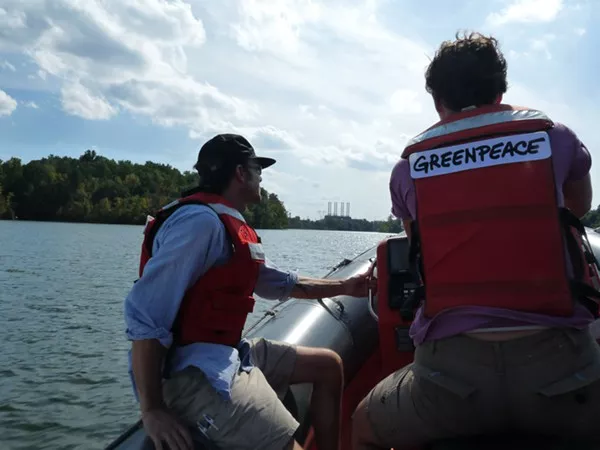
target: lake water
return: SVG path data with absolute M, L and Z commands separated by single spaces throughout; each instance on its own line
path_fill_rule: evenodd
M 124 298 L 137 276 L 142 227 L 132 226 L 0 221 L 0 340 L 4 343 L 0 355 L 0 449 L 101 449 L 137 420 L 138 409 L 133 397 L 127 372 L 127 352 L 129 345 L 125 338 L 122 311 Z M 331 231 L 295 230 L 265 230 L 260 232 L 268 258 L 281 268 L 298 270 L 303 275 L 319 277 L 344 258 L 355 256 L 383 239 L 387 234 Z M 274 303 L 259 299 L 256 310 L 246 326 L 258 319 Z

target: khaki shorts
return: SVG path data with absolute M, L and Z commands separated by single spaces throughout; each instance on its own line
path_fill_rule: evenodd
M 296 359 L 296 351 L 295 346 L 259 338 L 251 341 L 252 356 L 255 367 L 250 373 L 242 372 L 235 376 L 231 394 L 232 400 L 228 401 L 216 392 L 199 369 L 190 367 L 178 373 L 166 380 L 163 386 L 163 393 L 166 404 L 181 418 L 193 426 L 206 415 L 212 419 L 216 428 L 210 428 L 207 434 L 210 440 L 222 449 L 249 449 L 282 450 L 290 441 L 299 425 L 281 401 L 287 390 Z
M 381 445 L 400 448 L 423 445 L 433 440 L 477 434 L 511 432 L 535 433 L 600 440 L 600 348 L 589 332 L 563 329 L 550 329 L 522 338 L 501 342 L 484 341 L 464 336 L 459 336 L 423 344 L 416 349 L 414 363 L 382 380 L 367 396 L 367 413 L 373 430 Z

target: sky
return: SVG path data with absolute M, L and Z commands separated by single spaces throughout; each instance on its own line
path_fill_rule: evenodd
M 600 201 L 600 173 L 594 159 L 600 157 L 597 104 L 600 94 L 596 73 L 600 31 L 592 25 L 600 19 L 600 7 L 592 0 L 403 0 L 0 0 L 0 160 L 18 156 L 24 163 L 50 155 L 78 157 L 87 149 L 117 160 L 165 162 L 181 170 L 192 170 L 200 145 L 215 134 L 227 132 L 244 134 L 259 154 L 276 158 L 277 164 L 263 172 L 263 187 L 277 194 L 292 215 L 315 219 L 328 210 L 328 202 L 350 202 L 352 218 L 385 219 L 390 213 L 389 176 L 407 140 L 438 120 L 430 97 L 424 89 L 424 72 L 438 45 L 463 30 L 477 31 L 497 37 L 508 63 L 509 88 L 504 102 L 539 109 L 575 130 L 593 155 L 594 208 Z

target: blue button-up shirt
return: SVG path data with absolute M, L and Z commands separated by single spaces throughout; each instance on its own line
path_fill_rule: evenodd
M 186 205 L 175 211 L 160 227 L 153 242 L 153 255 L 146 265 L 142 277 L 134 284 L 125 301 L 126 336 L 131 340 L 156 339 L 167 349 L 172 345 L 173 339 L 171 330 L 185 292 L 212 266 L 225 263 L 231 255 L 225 227 L 213 209 L 202 205 Z M 248 370 L 251 364 L 247 357 L 248 345 L 243 339 L 238 348 L 208 343 L 197 343 L 174 349 L 166 369 L 169 374 L 193 365 L 202 370 L 215 389 L 226 398 L 230 398 L 232 379 L 240 369 Z M 297 280 L 296 272 L 282 271 L 265 262 L 260 269 L 255 291 L 260 297 L 271 300 L 287 300 Z M 130 375 L 136 397 L 137 391 L 133 377 L 130 353 L 129 358 Z

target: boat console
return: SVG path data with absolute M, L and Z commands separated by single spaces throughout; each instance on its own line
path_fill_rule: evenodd
M 401 313 L 405 300 L 409 298 L 419 286 L 409 266 L 409 242 L 405 234 L 388 238 L 379 243 L 377 250 L 376 268 L 377 272 L 377 300 L 375 317 L 378 323 L 382 363 L 382 373 L 384 377 L 413 361 L 414 348 L 409 332 L 411 322 L 402 318 Z M 370 310 L 374 315 L 375 305 L 375 299 L 370 295 Z

